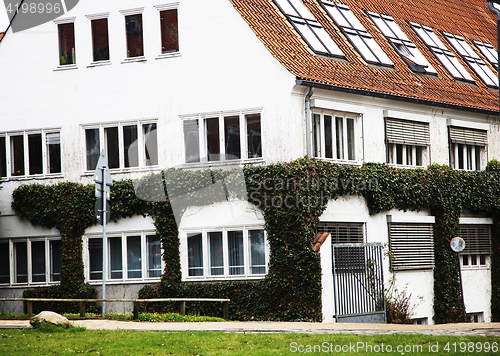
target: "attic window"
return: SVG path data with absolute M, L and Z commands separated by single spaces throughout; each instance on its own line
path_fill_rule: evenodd
M 402 58 L 412 71 L 420 73 L 429 73 L 436 74 L 435 70 L 420 52 L 417 48 L 408 38 L 396 23 L 392 17 L 378 14 L 369 11 L 368 14 L 372 20 L 396 51 Z
M 351 43 L 358 51 L 367 62 L 377 64 L 391 66 L 394 64 L 387 56 L 369 33 L 365 29 L 361 23 L 356 18 L 348 6 L 324 0 L 321 2 L 323 7 Z
M 476 41 L 473 41 L 476 46 L 481 52 L 488 60 L 493 66 L 497 71 L 498 69 L 498 54 L 494 47 L 493 46 L 489 44 Z
M 447 33 L 442 33 L 448 41 L 462 57 L 465 61 L 483 81 L 487 85 L 492 87 L 496 87 L 498 86 L 497 82 L 498 80 L 491 70 L 485 63 L 473 50 L 466 42 L 462 37 Z
M 474 82 L 474 79 L 460 63 L 453 53 L 449 51 L 440 39 L 439 39 L 431 28 L 414 23 L 410 23 L 413 29 L 428 47 L 430 50 L 455 79 L 464 80 Z
M 275 0 L 276 3 L 296 30 L 315 53 L 333 56 L 344 57 L 344 54 L 327 33 L 323 27 L 314 17 L 301 1 L 302 0 Z

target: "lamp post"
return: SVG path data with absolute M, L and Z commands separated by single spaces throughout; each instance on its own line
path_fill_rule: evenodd
M 497 62 L 499 58 L 498 53 L 500 53 L 500 0 L 488 0 L 487 2 L 488 8 L 489 10 L 495 14 L 496 14 L 497 18 Z M 500 107 L 500 94 L 499 96 L 499 109 Z M 498 73 L 498 69 L 497 67 L 497 71 Z

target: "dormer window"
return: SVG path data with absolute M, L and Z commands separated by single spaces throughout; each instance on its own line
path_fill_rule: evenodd
M 467 81 L 474 82 L 474 79 L 460 63 L 453 53 L 449 50 L 437 36 L 431 28 L 414 23 L 410 23 L 411 27 L 428 47 L 430 50 L 455 79 L 463 80 Z
M 494 47 L 490 44 L 484 43 L 477 41 L 473 41 L 476 46 L 480 51 L 488 60 L 497 71 L 498 69 L 498 54 Z
M 348 6 L 324 0 L 321 3 L 323 7 L 335 23 L 341 30 L 346 37 L 362 56 L 366 62 L 376 64 L 391 66 L 394 64 L 392 62 L 387 56 L 380 47 L 353 14 Z
M 436 74 L 435 70 L 420 52 L 417 48 L 408 38 L 396 23 L 392 17 L 378 14 L 369 11 L 368 14 L 372 20 L 396 51 L 402 58 L 405 63 L 409 66 L 412 71 L 419 73 L 427 73 Z
M 447 33 L 442 33 L 448 41 L 461 56 L 464 60 L 474 71 L 482 80 L 487 86 L 493 87 L 497 87 L 498 80 L 489 67 L 485 63 L 473 50 L 466 41 L 462 37 Z
M 327 33 L 323 27 L 314 17 L 301 1 L 302 0 L 274 0 L 280 9 L 303 39 L 315 53 L 332 56 L 344 57 L 344 54 Z

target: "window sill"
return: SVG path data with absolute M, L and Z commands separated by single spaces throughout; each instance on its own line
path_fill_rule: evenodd
M 20 283 L 4 284 L 0 284 L 0 289 L 5 288 L 25 288 L 44 287 L 48 286 L 57 285 L 61 283 L 58 281 L 56 282 L 49 282 L 29 283 Z
M 69 70 L 78 69 L 78 67 L 75 63 L 74 65 L 70 65 L 58 66 L 53 70 L 55 71 L 62 71 Z
M 168 58 L 179 57 L 181 56 L 180 52 L 169 52 L 171 53 L 166 53 L 160 54 L 155 58 L 156 60 Z
M 396 164 L 391 163 L 387 163 L 388 166 L 396 168 L 411 169 L 415 169 L 419 168 L 421 169 L 425 169 L 425 166 L 419 166 Z
M 161 277 L 154 277 L 156 278 L 134 279 L 118 279 L 116 280 L 106 279 L 106 285 L 111 285 L 130 284 L 136 284 L 153 283 L 157 283 L 159 282 Z M 102 285 L 102 280 L 90 280 L 86 279 L 86 283 L 87 282 L 92 285 L 96 285 L 97 286 Z
M 265 275 L 251 275 L 253 276 L 248 275 L 228 276 L 222 276 L 212 277 L 214 276 L 206 277 L 191 277 L 183 278 L 182 281 L 185 282 L 201 282 L 224 281 L 245 280 L 258 280 L 262 279 L 267 275 L 263 274 Z
M 490 266 L 488 265 L 461 265 L 461 269 L 464 271 L 479 270 L 490 270 Z
M 104 61 L 92 62 L 89 66 L 88 64 L 87 68 L 91 68 L 103 66 L 111 65 L 111 61 L 107 60 L 109 61 Z
M 127 174 L 132 173 L 153 172 L 161 172 L 161 168 L 157 165 L 153 166 L 136 167 L 120 168 L 116 168 L 110 169 L 110 173 L 113 174 Z M 86 171 L 80 176 L 82 177 L 94 175 L 95 171 L 96 170 L 92 170 L 90 171 Z
M 209 167 L 233 166 L 239 166 L 259 164 L 265 164 L 264 158 L 255 158 L 253 159 L 234 160 L 218 161 L 208 161 L 188 163 L 184 163 L 179 166 L 182 168 L 186 168 Z
M 141 57 L 137 57 L 125 58 L 121 63 L 123 64 L 130 63 L 147 62 L 147 59 L 143 56 L 139 56 Z
M 31 175 L 27 176 L 23 175 L 24 176 L 19 176 L 1 177 L 0 180 L 5 181 L 16 181 L 33 180 L 54 179 L 60 179 L 64 178 L 63 174 L 62 173 L 58 173 L 56 174 L 49 174 Z
M 364 163 L 361 161 L 357 161 L 343 160 L 327 158 L 319 157 L 313 157 L 316 159 L 320 160 L 334 163 L 350 165 L 356 166 L 360 166 Z

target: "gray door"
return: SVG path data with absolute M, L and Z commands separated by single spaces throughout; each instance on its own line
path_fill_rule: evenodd
M 386 322 L 382 259 L 382 245 L 377 243 L 366 243 L 364 244 L 332 244 L 332 260 L 334 292 L 335 314 L 337 322 L 382 323 Z

